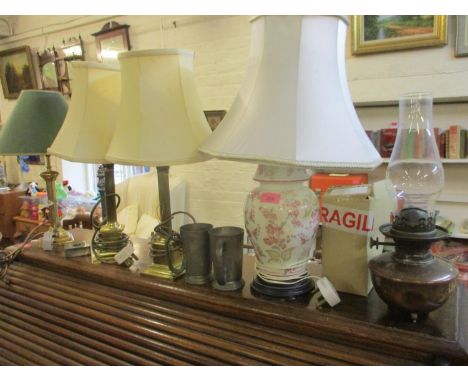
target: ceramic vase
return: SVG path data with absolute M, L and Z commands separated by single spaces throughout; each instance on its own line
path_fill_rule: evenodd
M 305 183 L 311 177 L 305 168 L 268 165 L 259 165 L 254 179 L 261 184 L 249 193 L 244 210 L 246 230 L 255 250 L 257 274 L 267 274 L 270 281 L 281 283 L 287 283 L 296 278 L 302 277 L 307 274 L 306 266 L 312 248 L 315 243 L 315 238 L 319 223 L 319 206 L 318 201 L 314 193 Z

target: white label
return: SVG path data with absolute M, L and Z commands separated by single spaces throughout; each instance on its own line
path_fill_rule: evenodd
M 374 219 L 374 211 L 358 210 L 330 204 L 324 204 L 321 208 L 321 216 L 325 227 L 335 229 L 365 236 L 373 229 Z
M 52 251 L 53 249 L 53 238 L 52 234 L 54 234 L 50 231 L 46 232 L 45 232 L 42 239 L 42 246 L 43 250 L 48 251 Z
M 117 253 L 114 258 L 115 260 L 118 264 L 122 264 L 124 262 L 129 258 L 130 258 L 133 253 L 133 246 L 131 242 L 129 242 L 124 248 Z
M 146 270 L 147 268 L 153 264 L 153 259 L 148 255 L 144 256 L 140 255 L 139 256 L 138 260 L 135 260 L 134 264 L 129 268 L 132 272 L 142 272 Z
M 370 186 L 366 184 L 362 185 L 360 185 L 349 187 L 341 187 L 333 188 L 333 189 L 329 191 L 329 195 L 337 196 L 338 195 L 356 195 L 361 194 L 365 195 L 369 194 L 369 188 Z

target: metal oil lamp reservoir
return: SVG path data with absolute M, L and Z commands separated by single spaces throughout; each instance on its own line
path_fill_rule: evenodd
M 432 255 L 430 248 L 432 242 L 448 238 L 448 232 L 435 224 L 437 213 L 429 213 L 425 210 L 418 208 L 403 208 L 391 224 L 382 225 L 379 229 L 385 236 L 393 239 L 394 243 L 383 243 L 371 239 L 371 246 L 394 244 L 395 248 L 394 252 L 385 252 L 381 255 L 374 258 L 369 262 L 373 284 L 379 296 L 390 306 L 412 314 L 413 319 L 425 317 L 428 313 L 440 307 L 448 298 L 456 286 L 457 269 L 450 263 Z

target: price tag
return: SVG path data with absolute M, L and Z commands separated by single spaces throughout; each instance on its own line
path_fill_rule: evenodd
M 114 259 L 119 265 L 123 263 L 129 258 L 130 258 L 133 253 L 133 246 L 131 242 L 129 242 L 126 246 L 115 255 Z
M 48 251 L 52 251 L 53 249 L 53 238 L 52 234 L 54 234 L 50 231 L 46 232 L 45 232 L 42 239 L 42 246 L 43 250 Z
M 270 192 L 264 192 L 259 195 L 260 203 L 266 203 L 275 204 L 279 204 L 281 199 L 281 195 L 280 193 Z

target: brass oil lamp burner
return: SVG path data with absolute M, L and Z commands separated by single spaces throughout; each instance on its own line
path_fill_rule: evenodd
M 394 243 L 383 243 L 371 239 L 371 246 L 386 245 L 396 246 L 393 252 L 386 252 L 372 259 L 369 263 L 372 280 L 377 293 L 392 309 L 409 313 L 414 321 L 426 317 L 428 313 L 440 307 L 455 289 L 458 270 L 450 263 L 432 255 L 430 248 L 432 242 L 449 238 L 448 232 L 436 225 L 437 212 L 433 206 L 444 185 L 444 173 L 432 127 L 432 96 L 427 93 L 413 93 L 402 96 L 399 106 L 400 115 L 397 136 L 388 167 L 386 176 L 390 192 L 396 197 L 398 208 L 392 224 L 381 225 L 380 230 L 386 237 L 393 239 Z

